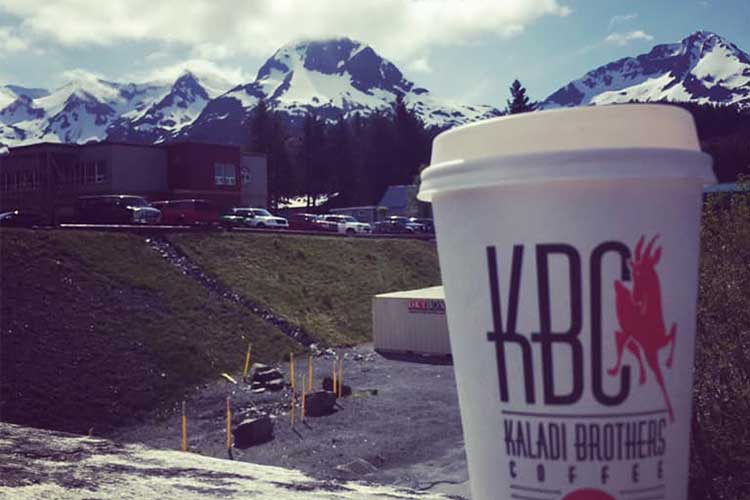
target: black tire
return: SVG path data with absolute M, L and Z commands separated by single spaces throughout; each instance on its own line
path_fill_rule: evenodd
M 258 223 L 256 226 L 256 228 L 258 228 L 262 229 L 266 228 L 266 225 L 263 223 Z
M 352 236 L 350 235 L 354 235 L 356 231 L 354 229 L 350 228 L 349 227 L 346 231 L 346 234 Z

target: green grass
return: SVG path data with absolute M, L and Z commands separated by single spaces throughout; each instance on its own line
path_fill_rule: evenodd
M 718 195 L 710 197 L 703 211 L 701 266 L 694 390 L 694 406 L 691 460 L 691 499 L 750 499 L 750 396 L 750 194 L 730 196 Z
M 170 236 L 171 240 L 208 273 L 242 295 L 302 326 L 323 343 L 331 345 L 349 345 L 371 340 L 371 296 L 380 293 L 431 286 L 441 284 L 435 244 L 410 240 L 310 237 L 227 233 L 221 235 L 195 234 L 178 234 Z
M 196 281 L 182 274 L 147 243 L 144 236 L 78 231 L 0 230 L 0 410 L 4 421 L 84 433 L 93 425 L 99 431 L 120 425 L 155 409 L 167 407 L 200 383 L 219 377 L 221 372 L 240 372 L 248 342 L 253 342 L 254 361 L 274 362 L 285 358 L 290 351 L 302 351 L 301 346 L 245 308 L 208 291 Z M 374 293 L 439 284 L 439 273 L 434 245 L 415 241 L 335 239 L 216 233 L 170 237 L 196 262 L 235 291 L 303 326 L 324 344 L 351 344 L 370 340 L 371 298 Z
M 7 230 L 0 232 L 1 307 L 0 336 L 2 371 L 0 382 L 3 419 L 45 423 L 59 416 L 63 424 L 52 427 L 81 431 L 88 429 L 76 405 L 93 406 L 92 422 L 114 421 L 181 398 L 186 390 L 225 371 L 237 372 L 241 369 L 248 342 L 253 341 L 254 360 L 275 361 L 299 346 L 278 330 L 236 304 L 208 292 L 193 280 L 181 274 L 137 235 L 86 232 Z M 37 394 L 46 401 L 36 401 L 28 395 Z

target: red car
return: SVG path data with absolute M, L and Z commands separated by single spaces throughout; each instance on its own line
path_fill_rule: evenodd
M 289 229 L 304 231 L 336 231 L 337 227 L 331 227 L 331 225 L 322 220 L 322 218 L 318 215 L 306 213 L 297 213 L 293 214 L 289 214 L 286 218 L 288 219 Z
M 197 199 L 182 200 L 155 201 L 150 204 L 161 211 L 161 223 L 168 225 L 213 225 L 218 224 L 220 215 L 220 209 L 210 201 Z

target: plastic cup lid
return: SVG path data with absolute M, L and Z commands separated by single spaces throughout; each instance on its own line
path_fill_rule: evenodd
M 692 115 L 678 106 L 662 105 L 624 104 L 620 105 L 582 107 L 518 114 L 483 121 L 455 128 L 438 135 L 434 140 L 431 166 L 422 172 L 422 182 L 418 198 L 428 202 L 439 192 L 533 181 L 592 178 L 655 177 L 693 177 L 707 184 L 715 182 L 710 157 L 701 152 Z M 607 165 L 605 153 L 622 159 L 629 153 L 636 153 L 666 156 L 674 156 L 690 160 L 682 167 L 669 161 L 651 162 L 643 168 Z M 597 165 L 579 161 L 594 154 Z

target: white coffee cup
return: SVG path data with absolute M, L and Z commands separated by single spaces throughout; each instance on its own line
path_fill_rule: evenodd
M 538 112 L 493 119 L 449 130 L 434 139 L 432 165 L 423 172 L 419 198 L 432 203 L 473 499 L 594 500 L 648 498 L 686 500 L 702 187 L 715 181 L 709 156 L 701 152 L 691 114 L 677 107 L 658 105 L 621 105 Z

